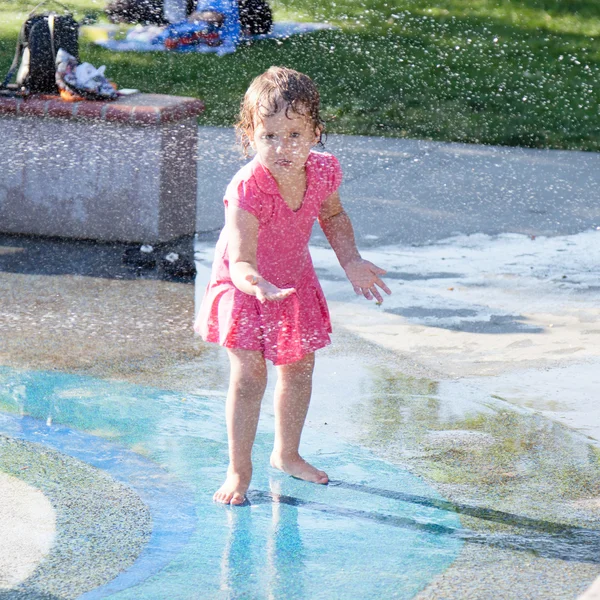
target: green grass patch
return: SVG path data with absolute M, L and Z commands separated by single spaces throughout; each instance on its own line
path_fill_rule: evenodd
M 145 91 L 201 97 L 208 107 L 200 122 L 212 125 L 231 125 L 235 120 L 240 100 L 251 79 L 273 64 L 284 65 L 306 72 L 318 82 L 329 132 L 547 148 L 600 150 L 600 40 L 600 4 L 592 0 L 439 0 L 432 6 L 417 0 L 337 0 L 335 4 L 324 0 L 272 0 L 276 20 L 328 21 L 339 28 L 281 41 L 268 40 L 240 46 L 234 54 L 226 56 L 155 53 L 142 54 L 109 52 L 82 39 L 81 58 L 96 65 L 107 64 L 107 74 L 122 87 L 135 87 Z M 28 5 L 16 1 L 0 0 L 0 71 L 7 69 L 12 59 L 17 32 Z M 70 1 L 79 16 L 102 11 L 104 3 L 91 0 Z

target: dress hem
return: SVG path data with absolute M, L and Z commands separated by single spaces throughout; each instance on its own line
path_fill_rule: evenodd
M 222 347 L 230 349 L 236 349 L 260 352 L 264 357 L 267 360 L 271 361 L 274 366 L 280 366 L 297 362 L 306 356 L 315 352 L 320 349 L 324 348 L 331 344 L 331 339 L 324 340 L 323 343 L 316 344 L 308 350 L 302 352 L 299 358 L 289 361 L 277 361 L 277 359 L 266 355 L 263 349 L 251 348 L 246 348 L 239 344 L 229 344 L 225 341 L 223 343 L 217 339 L 207 339 L 201 336 L 202 340 L 207 343 L 217 344 Z

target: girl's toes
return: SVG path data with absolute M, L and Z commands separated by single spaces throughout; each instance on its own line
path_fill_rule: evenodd
M 328 476 L 325 472 L 321 471 L 319 471 L 318 476 L 317 483 L 321 484 L 325 484 L 329 482 L 329 480 Z
M 213 496 L 213 500 L 218 503 L 236 505 L 241 505 L 246 501 L 245 492 L 248 488 L 250 477 L 248 477 L 243 480 L 237 475 L 233 474 L 228 476 L 224 484 L 217 490 Z
M 225 504 L 229 502 L 226 498 L 227 495 L 221 492 L 216 492 L 213 497 L 213 501 L 220 503 L 224 503 Z

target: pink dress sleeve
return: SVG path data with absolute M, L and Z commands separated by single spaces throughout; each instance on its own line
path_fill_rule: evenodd
M 234 205 L 248 212 L 257 218 L 260 223 L 265 223 L 267 211 L 264 205 L 265 201 L 265 197 L 251 180 L 233 181 L 228 187 L 225 194 L 224 201 L 225 205 Z
M 338 189 L 342 180 L 342 172 L 340 164 L 336 157 L 328 153 L 326 156 L 325 166 L 327 182 L 327 195 L 330 195 Z
M 341 167 L 336 157 L 329 153 L 313 152 L 310 158 L 312 176 L 311 178 L 316 185 L 321 203 L 328 197 L 337 190 L 341 183 L 342 179 L 342 172 Z

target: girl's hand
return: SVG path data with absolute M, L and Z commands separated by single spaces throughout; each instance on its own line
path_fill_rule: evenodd
M 262 303 L 269 301 L 279 301 L 284 299 L 296 292 L 295 288 L 287 288 L 281 289 L 261 278 L 251 275 L 247 275 L 246 280 L 253 286 L 255 286 L 255 294 L 257 299 Z
M 363 294 L 366 299 L 370 300 L 374 297 L 379 305 L 384 300 L 376 286 L 382 289 L 386 294 L 390 295 L 391 291 L 379 276 L 385 274 L 385 270 L 378 267 L 369 261 L 362 259 L 356 259 L 346 264 L 344 268 L 347 276 L 354 288 L 355 293 L 358 295 Z

